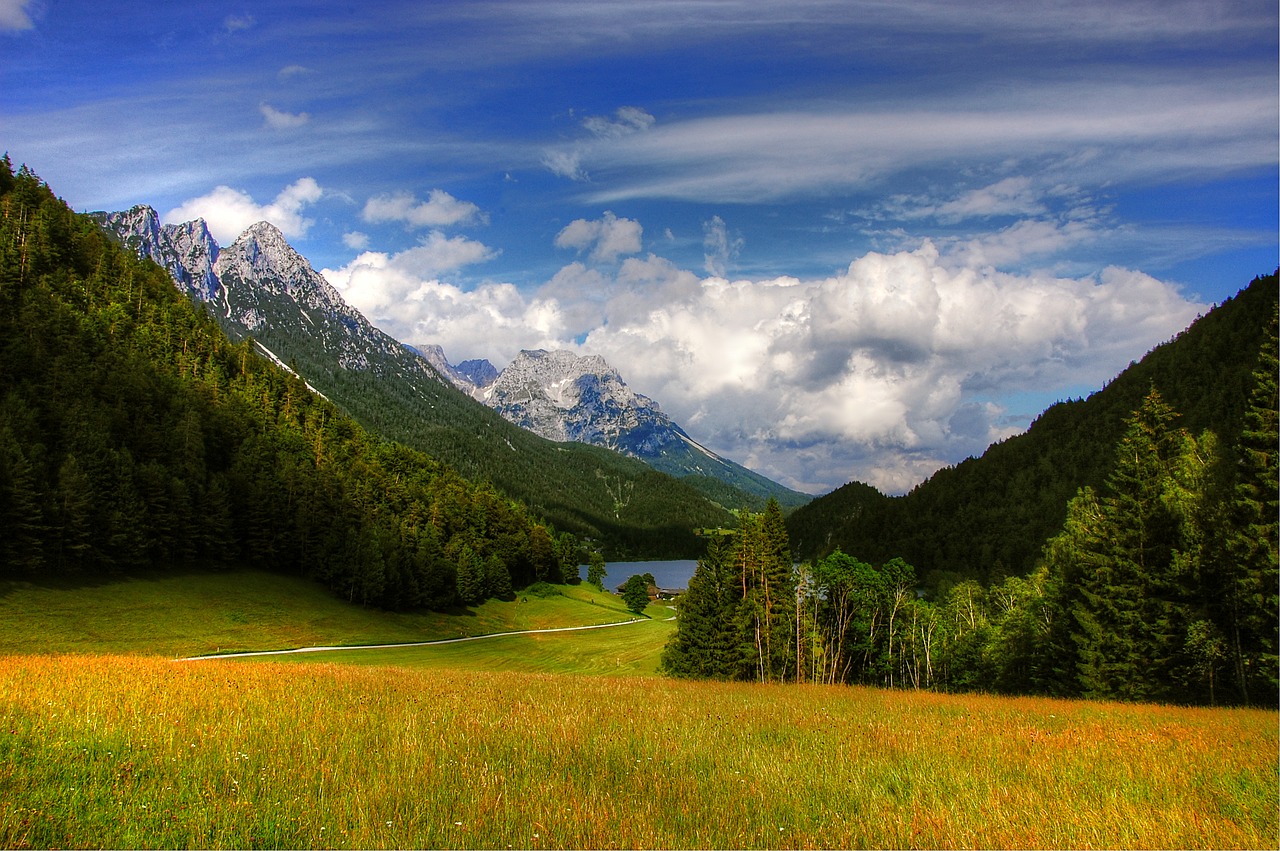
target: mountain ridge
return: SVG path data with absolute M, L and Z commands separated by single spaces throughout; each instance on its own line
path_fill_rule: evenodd
M 691 530 L 707 526 L 731 526 L 736 522 L 728 510 L 689 483 L 681 483 L 637 460 L 584 444 L 554 444 L 511 424 L 494 411 L 462 392 L 418 351 L 390 337 L 367 321 L 270 225 L 251 226 L 229 247 L 221 250 L 211 236 L 197 257 L 215 256 L 220 287 L 210 300 L 208 290 L 193 290 L 189 282 L 195 275 L 173 274 L 186 254 L 174 244 L 171 226 L 158 226 L 152 209 L 137 206 L 126 214 L 96 213 L 91 217 L 128 248 L 168 269 L 177 288 L 204 303 L 232 340 L 251 340 L 314 389 L 343 408 L 372 432 L 432 455 L 472 481 L 488 481 L 562 529 L 602 544 L 610 555 L 668 557 L 697 555 L 703 546 Z M 208 228 L 193 226 L 191 233 L 204 234 Z
M 579 355 L 566 350 L 522 350 L 508 366 L 499 372 L 486 361 L 472 361 L 470 369 L 485 379 L 483 383 L 445 360 L 436 368 L 475 398 L 479 399 L 513 423 L 552 441 L 579 442 L 604 447 L 645 462 L 658 470 L 683 479 L 691 479 L 710 494 L 720 489 L 711 480 L 754 496 L 751 508 L 762 508 L 769 498 L 775 498 L 783 508 L 794 508 L 809 501 L 810 495 L 798 493 L 715 453 L 690 436 L 662 410 L 658 402 L 631 389 L 616 370 L 599 354 Z
M 265 221 L 249 226 L 229 246 L 220 247 L 202 220 L 176 225 L 161 225 L 153 208 L 141 204 L 121 213 L 95 213 L 90 215 L 136 252 L 157 261 L 191 297 L 215 306 L 220 320 L 234 338 L 254 337 L 282 366 L 292 363 L 296 329 L 303 329 L 335 357 L 339 368 L 373 373 L 379 380 L 415 382 L 430 379 L 457 389 L 500 413 L 506 420 L 554 442 L 577 442 L 597 446 L 637 459 L 666 474 L 690 480 L 689 484 L 714 502 L 731 507 L 761 508 L 770 496 L 791 508 L 811 499 L 706 450 L 662 414 L 656 402 L 632 392 L 604 359 L 592 354 L 579 359 L 567 352 L 547 358 L 574 373 L 561 378 L 572 383 L 595 376 L 594 387 L 575 385 L 575 400 L 584 394 L 597 403 L 573 409 L 562 424 L 552 410 L 569 410 L 545 404 L 536 412 L 510 398 L 512 381 L 529 391 L 538 381 L 520 359 L 500 372 L 484 359 L 453 366 L 437 344 L 409 346 L 378 330 L 293 248 L 279 229 Z M 337 399 L 321 388 L 325 379 L 305 376 L 317 363 L 302 371 L 310 387 Z M 545 386 L 535 394 L 549 404 Z

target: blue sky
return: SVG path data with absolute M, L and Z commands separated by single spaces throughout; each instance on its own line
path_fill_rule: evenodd
M 453 361 L 485 356 L 501 368 L 522 348 L 565 348 L 603 355 L 637 391 L 653 397 L 699 441 L 786 484 L 817 493 L 856 479 L 895 493 L 1021 429 L 1053 400 L 1086 394 L 1253 278 L 1277 268 L 1277 9 L 1274 2 L 936 2 L 685 2 L 149 3 L 116 5 L 52 0 L 0 0 L 0 147 L 30 166 L 77 210 L 119 209 L 150 203 L 168 223 L 203 216 L 224 245 L 255 220 L 268 219 L 372 321 L 406 343 L 440 343 Z

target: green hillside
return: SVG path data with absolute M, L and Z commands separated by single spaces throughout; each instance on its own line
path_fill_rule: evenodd
M 152 570 L 207 566 L 254 567 L 315 580 L 349 601 L 396 609 L 449 608 L 504 596 L 535 582 L 575 575 L 584 555 L 580 539 L 488 483 L 476 484 L 421 451 L 374 436 L 296 377 L 261 357 L 252 341 L 231 342 L 208 314 L 177 291 L 165 271 L 122 250 L 88 217 L 74 214 L 25 166 L 15 174 L 7 157 L 0 159 L 0 578 L 101 580 Z M 570 470 L 609 497 L 612 518 L 603 531 L 616 548 L 697 545 L 691 527 L 731 519 L 667 476 L 604 452 L 565 452 L 562 459 L 548 443 L 542 469 Z M 542 504 L 594 531 L 599 528 L 574 499 L 573 480 L 560 476 Z M 527 488 L 543 485 L 530 472 Z
M 1240 433 L 1257 356 L 1277 302 L 1277 277 L 1272 275 L 1255 279 L 1240 293 L 1201 318 L 1174 339 L 1159 346 L 1101 390 L 1082 400 L 1063 401 L 1046 410 L 1024 434 L 993 445 L 981 456 L 941 470 L 903 497 L 889 498 L 854 482 L 799 509 L 787 519 L 794 550 L 803 557 L 825 554 L 837 547 L 876 563 L 901 556 L 932 584 L 964 578 L 997 581 L 1005 575 L 1025 575 L 1033 568 L 1046 539 L 1061 528 L 1068 502 L 1080 486 L 1100 487 L 1106 476 L 1126 420 L 1153 385 L 1180 415 L 1179 426 L 1193 433 L 1212 428 L 1225 447 L 1234 444 Z
M 554 443 L 508 422 L 501 415 L 433 376 L 407 371 L 383 381 L 376 372 L 344 369 L 315 337 L 285 329 L 284 322 L 265 325 L 253 335 L 371 432 L 429 454 L 473 481 L 488 481 L 561 529 L 601 542 L 611 557 L 692 557 L 701 551 L 689 530 L 698 526 L 732 524 L 732 515 L 696 486 L 660 473 L 642 461 L 583 443 Z M 726 488 L 720 494 L 731 507 L 752 502 L 748 495 Z M 244 329 L 228 327 L 233 336 L 244 336 Z

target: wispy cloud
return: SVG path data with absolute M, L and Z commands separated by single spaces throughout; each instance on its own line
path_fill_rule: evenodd
M 725 276 L 731 262 L 736 259 L 745 244 L 741 236 L 731 236 L 725 222 L 718 214 L 703 223 L 704 268 L 711 275 L 721 277 Z
M 229 15 L 224 18 L 223 23 L 224 32 L 229 35 L 241 31 L 250 29 L 254 27 L 256 23 L 255 17 L 250 14 L 244 14 L 240 15 Z
M 33 29 L 34 23 L 29 12 L 32 0 L 0 0 L 0 31 L 17 31 Z
M 291 64 L 281 68 L 277 74 L 278 79 L 283 80 L 288 80 L 307 76 L 314 73 L 313 69 L 299 64 Z
M 590 201 L 604 204 L 632 198 L 666 198 L 707 201 L 743 202 L 847 191 L 867 191 L 887 177 L 909 170 L 1017 158 L 1033 161 L 1037 169 L 1074 174 L 1077 180 L 1159 180 L 1192 172 L 1207 176 L 1275 164 L 1277 107 L 1272 85 L 1242 79 L 1195 83 L 1108 84 L 1100 82 L 1029 87 L 1012 96 L 932 103 L 915 100 L 901 108 L 832 108 L 720 116 L 668 122 L 643 132 L 575 149 L 579 168 L 588 171 L 608 169 L 616 180 L 589 193 Z
M 654 116 L 637 107 L 624 106 L 617 109 L 613 117 L 590 116 L 582 121 L 582 125 L 595 136 L 602 138 L 617 138 L 648 129 L 656 122 Z
M 310 120 L 310 116 L 307 112 L 291 113 L 279 110 L 264 102 L 259 107 L 266 126 L 272 129 L 279 130 L 293 129 L 306 125 Z

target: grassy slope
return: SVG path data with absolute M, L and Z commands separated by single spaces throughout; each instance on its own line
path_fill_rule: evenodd
M 308 646 L 412 642 L 488 633 L 617 622 L 632 617 L 619 598 L 586 585 L 560 587 L 561 595 L 544 598 L 526 594 L 511 603 L 490 601 L 457 614 L 394 614 L 347 604 L 313 583 L 269 573 L 247 571 L 227 573 L 195 573 L 88 586 L 53 587 L 14 582 L 0 584 L 0 653 L 113 653 L 182 656 L 231 651 L 284 649 Z M 478 649 L 481 642 L 467 642 L 457 657 L 491 657 L 500 669 L 502 652 Z M 669 626 L 649 630 L 653 663 L 634 670 L 653 670 Z M 604 646 L 606 638 L 585 638 L 585 645 Z M 654 608 L 654 617 L 668 617 L 667 609 Z M 384 651 L 382 661 L 391 661 Z

